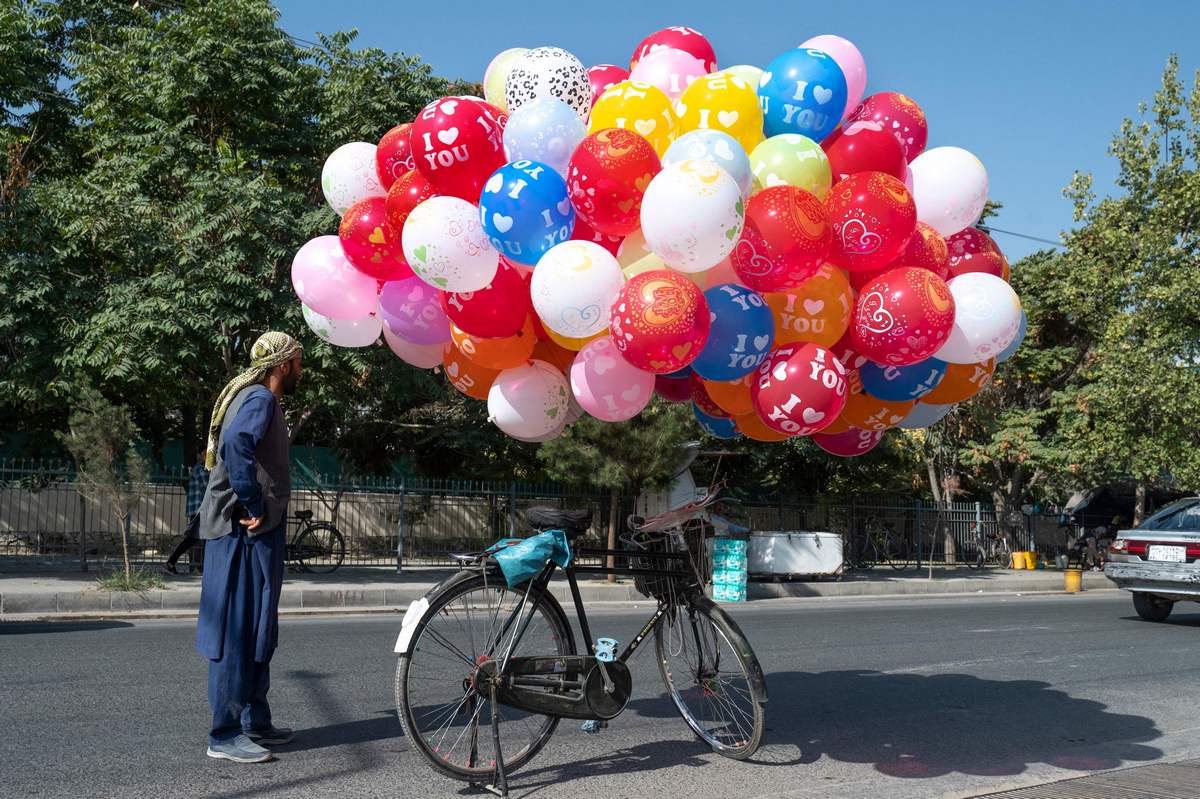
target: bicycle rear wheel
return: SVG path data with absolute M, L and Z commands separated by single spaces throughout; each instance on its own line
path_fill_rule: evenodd
M 346 548 L 344 539 L 336 528 L 326 523 L 311 524 L 297 537 L 293 550 L 295 557 L 303 571 L 314 573 L 330 573 L 339 568 L 344 559 Z
M 520 605 L 525 591 L 509 589 L 502 576 L 478 575 L 453 583 L 432 598 L 397 666 L 395 688 L 398 717 L 414 748 L 438 771 L 450 777 L 471 782 L 486 782 L 495 773 L 495 754 L 491 732 L 491 707 L 487 694 L 476 689 L 473 678 L 477 665 L 503 656 L 518 625 L 504 626 Z M 559 718 L 499 706 L 501 748 L 507 773 L 519 768 L 535 756 L 555 730 Z M 547 592 L 523 614 L 534 616 L 512 655 L 545 656 L 576 654 L 573 636 L 560 604 Z
M 765 730 L 764 705 L 767 699 L 760 666 L 748 642 L 736 623 L 707 597 L 697 594 L 688 599 L 687 604 L 674 606 L 660 620 L 654 631 L 659 668 L 669 694 L 685 722 L 697 736 L 720 755 L 739 760 L 751 757 L 760 745 Z

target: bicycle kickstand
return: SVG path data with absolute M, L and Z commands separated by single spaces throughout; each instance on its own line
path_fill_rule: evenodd
M 500 741 L 499 728 L 499 714 L 496 685 L 493 681 L 490 686 L 491 722 L 494 753 L 496 760 L 494 784 L 485 787 L 488 791 L 504 799 L 509 799 L 509 793 L 507 777 L 505 771 Z

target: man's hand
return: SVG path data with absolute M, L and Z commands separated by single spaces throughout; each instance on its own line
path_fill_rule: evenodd
M 248 517 L 240 520 L 239 523 L 246 527 L 247 532 L 253 532 L 259 529 L 263 521 L 262 517 Z

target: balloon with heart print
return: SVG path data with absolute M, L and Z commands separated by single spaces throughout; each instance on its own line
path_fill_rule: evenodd
M 996 242 L 985 232 L 975 227 L 967 227 L 945 239 L 948 250 L 948 268 L 951 278 L 970 272 L 982 272 L 994 275 L 1006 280 L 1009 278 L 1009 264 Z
M 703 349 L 710 330 L 710 312 L 701 290 L 684 276 L 671 270 L 652 270 L 633 277 L 622 286 L 611 306 L 609 329 L 614 343 L 625 359 L 638 368 L 658 374 L 668 374 L 691 364 Z
M 693 404 L 693 412 L 698 424 L 708 434 L 720 439 L 730 439 L 737 438 L 739 434 L 735 420 L 728 416 L 714 416 L 706 412 L 698 405 Z
M 734 416 L 735 426 L 740 433 L 749 439 L 764 443 L 772 443 L 782 441 L 792 437 L 791 435 L 776 430 L 768 426 L 754 411 Z
M 328 156 L 322 168 L 322 190 L 327 203 L 339 216 L 344 215 L 349 208 L 365 198 L 385 196 L 386 190 L 380 182 L 376 167 L 376 145 L 364 142 L 351 142 L 341 146 Z
M 765 133 L 768 137 L 786 133 L 797 133 L 819 142 L 827 137 L 842 119 L 846 107 L 848 90 L 845 75 L 833 57 L 819 49 L 797 48 L 779 55 L 769 64 L 760 81 L 758 92 L 763 111 Z
M 675 113 L 679 120 L 679 131 L 684 132 L 700 129 L 716 130 L 731 135 L 748 153 L 763 140 L 763 116 L 754 87 L 740 78 L 723 73 L 716 73 L 697 78 L 680 96 L 675 106 Z
M 382 281 L 402 279 L 411 275 L 412 271 L 405 262 L 399 231 L 395 230 L 386 220 L 386 198 L 379 196 L 372 196 L 357 202 L 346 211 L 339 226 L 338 236 L 346 257 L 355 268 L 374 279 Z
M 807 137 L 797 134 L 781 134 L 765 139 L 749 153 L 752 173 L 764 188 L 782 185 L 791 185 L 806 191 L 823 200 L 832 186 L 831 169 L 827 155 L 818 143 Z
M 570 370 L 570 382 L 572 393 L 585 412 L 605 422 L 620 422 L 634 417 L 644 409 L 652 397 L 655 384 L 655 375 L 635 367 L 624 359 L 610 340 L 606 337 L 592 341 L 579 351 Z
M 531 284 L 531 300 L 536 313 L 549 332 L 575 339 L 591 337 L 604 330 L 608 323 L 608 311 L 625 280 L 614 256 L 599 245 L 584 241 L 568 241 L 557 245 L 543 256 L 534 271 Z
M 442 353 L 442 371 L 446 373 L 446 378 L 455 389 L 473 399 L 484 400 L 488 398 L 488 390 L 492 387 L 492 383 L 500 373 L 500 369 L 490 369 L 474 362 L 453 345 L 448 343 Z
M 858 121 L 871 121 L 879 123 L 892 132 L 902 146 L 905 159 L 910 163 L 924 151 L 927 142 L 928 130 L 925 115 L 915 101 L 903 94 L 895 92 L 883 92 L 869 96 L 845 117 L 845 123 L 849 124 Z
M 630 60 L 630 70 L 634 69 L 640 60 L 651 53 L 665 49 L 673 49 L 685 52 L 700 60 L 703 64 L 706 72 L 713 72 L 718 68 L 714 49 L 708 39 L 701 33 L 693 28 L 681 26 L 673 26 L 656 31 L 645 37 L 636 47 Z
M 608 88 L 597 98 L 588 121 L 588 133 L 592 134 L 612 128 L 631 131 L 649 142 L 658 156 L 662 156 L 678 134 L 678 122 L 671 100 L 663 90 L 649 84 L 625 80 Z
M 710 334 L 701 354 L 690 364 L 695 373 L 706 380 L 723 381 L 734 380 L 755 371 L 771 349 L 774 338 L 774 321 L 770 310 L 760 294 L 748 288 L 732 284 L 717 285 L 703 293 L 711 314 Z
M 528 438 L 541 436 L 551 432 L 561 425 L 569 406 L 569 389 L 564 375 L 548 363 L 532 360 L 524 364 L 500 372 L 489 389 L 487 400 L 489 420 L 507 434 Z
M 977 222 L 983 212 L 988 196 L 988 178 L 986 169 L 977 157 L 965 149 L 954 147 L 938 147 L 924 152 L 908 163 L 912 179 L 912 194 L 915 200 L 918 218 L 934 227 L 942 235 L 948 237 Z
M 915 400 L 882 400 L 864 391 L 860 375 L 853 375 L 852 387 L 848 394 L 847 401 L 840 418 L 853 427 L 863 430 L 883 431 L 898 425 L 908 413 L 914 404 Z
M 582 141 L 570 160 L 568 186 L 570 197 L 579 217 L 595 230 L 605 234 L 627 236 L 638 228 L 644 193 L 661 168 L 659 157 L 647 141 L 637 134 L 623 129 L 608 128 L 589 135 Z
M 853 345 L 851 332 L 849 330 L 833 345 L 829 348 L 834 355 L 847 369 L 848 373 L 852 374 L 870 361 L 869 359 L 857 351 Z
M 730 175 L 711 161 L 688 159 L 666 167 L 653 178 L 646 189 L 641 208 L 641 231 L 651 251 L 662 259 L 669 268 L 686 273 L 702 272 L 714 266 L 732 253 L 744 224 L 745 204 L 738 185 Z
M 392 128 L 380 139 L 375 154 L 377 174 L 382 187 L 387 191 L 399 177 L 416 168 L 411 149 L 410 133 L 412 127 L 411 123 L 403 123 Z
M 563 348 L 575 353 L 581 350 L 588 344 L 597 339 L 607 337 L 608 332 L 606 327 L 605 329 L 593 335 L 584 337 L 569 337 L 563 336 L 551 330 L 546 331 L 551 341 Z
M 850 333 L 854 349 L 877 364 L 905 366 L 925 360 L 939 350 L 950 336 L 956 317 L 956 301 L 946 283 L 929 271 L 915 267 L 901 267 L 884 273 L 863 287 L 857 298 Z
M 568 165 L 573 152 L 586 135 L 586 127 L 572 108 L 557 97 L 542 97 L 525 104 L 508 118 L 503 134 L 503 140 L 506 157 L 510 162 L 528 160 L 547 164 L 565 179 L 568 174 Z
M 902 421 L 896 426 L 900 429 L 911 430 L 928 428 L 942 419 L 954 408 L 954 404 L 935 404 L 919 401 Z
M 816 273 L 798 286 L 783 292 L 764 293 L 763 297 L 773 314 L 776 346 L 807 340 L 826 347 L 832 347 L 848 331 L 854 306 L 854 293 L 845 274 L 827 262 L 819 268 Z
M 486 68 L 483 83 L 485 101 L 507 112 L 505 92 L 507 77 L 516 61 L 522 56 L 527 53 L 528 49 L 519 47 L 506 49 L 495 56 Z
M 387 345 L 395 355 L 409 365 L 421 369 L 432 369 L 441 365 L 443 361 L 444 343 L 426 344 L 417 344 L 409 341 L 393 333 L 385 322 L 382 328 L 382 334 Z
M 824 200 L 826 212 L 832 225 L 835 242 L 831 261 L 852 271 L 863 271 L 881 268 L 889 264 L 904 252 L 915 230 L 917 215 L 913 197 L 899 180 L 880 172 L 862 172 L 836 183 Z
M 506 80 L 505 91 L 507 112 L 511 114 L 527 103 L 541 97 L 555 97 L 569 104 L 581 119 L 587 120 L 592 103 L 592 92 L 586 69 L 580 60 L 570 52 L 558 47 L 539 47 L 525 53 L 515 59 Z
M 452 344 L 470 360 L 487 368 L 498 370 L 516 367 L 530 358 L 537 343 L 537 337 L 533 330 L 532 323 L 527 317 L 521 329 L 514 335 L 502 338 L 486 338 L 470 335 L 453 324 L 450 325 L 450 335 Z
M 503 166 L 489 177 L 479 198 L 480 221 L 493 247 L 505 257 L 515 262 L 532 265 L 554 246 L 569 239 L 574 225 L 575 211 L 568 196 L 566 183 L 560 174 L 548 165 L 534 161 L 516 161 Z
M 630 75 L 629 71 L 619 66 L 610 64 L 600 64 L 588 68 L 587 73 L 592 93 L 592 106 L 597 101 L 604 91 L 621 82 L 629 79 Z
M 749 198 L 753 180 L 749 159 L 743 147 L 731 136 L 720 131 L 707 129 L 698 129 L 684 134 L 672 143 L 662 160 L 664 167 L 688 159 L 695 159 L 712 161 L 728 173 L 737 183 L 744 197 Z
M 360 319 L 375 310 L 378 292 L 378 281 L 353 266 L 347 258 L 337 236 L 319 236 L 307 242 L 295 255 L 292 263 L 291 276 L 293 288 L 303 304 L 323 315 L 337 319 Z
M 414 169 L 406 173 L 392 183 L 387 195 L 385 213 L 385 220 L 392 229 L 402 235 L 404 224 L 413 210 L 421 203 L 437 195 L 436 189 L 420 171 Z
M 1014 355 L 1024 340 L 1027 333 L 1027 329 L 1028 321 L 1026 312 L 1022 309 L 1020 323 L 1016 337 L 1012 341 L 1001 353 L 996 356 L 997 363 L 1003 363 L 1009 360 Z
M 850 41 L 835 35 L 826 34 L 812 37 L 801 43 L 800 48 L 820 50 L 828 54 L 835 60 L 845 76 L 847 87 L 847 97 L 843 117 L 861 102 L 867 81 L 867 72 L 864 58 L 858 48 Z
M 443 309 L 439 291 L 415 276 L 384 283 L 379 295 L 379 310 L 386 327 L 398 336 L 415 344 L 428 345 L 444 343 L 450 339 L 450 324 Z
M 837 182 L 857 172 L 873 171 L 882 172 L 903 181 L 908 169 L 900 143 L 882 123 L 869 120 L 850 122 L 830 136 L 822 145 L 829 159 L 833 180 Z
M 654 51 L 643 58 L 630 71 L 629 80 L 656 86 L 672 99 L 678 98 L 693 81 L 707 73 L 703 62 L 686 52 L 674 49 L 664 49 Z
M 449 320 L 468 334 L 484 338 L 502 338 L 514 335 L 524 327 L 531 306 L 527 281 L 516 268 L 505 259 L 501 259 L 496 275 L 487 287 L 473 292 L 440 292 L 441 306 Z
M 302 315 L 307 325 L 319 338 L 335 346 L 347 348 L 359 348 L 373 345 L 380 337 L 382 330 L 382 320 L 378 314 L 372 313 L 357 319 L 342 320 L 329 318 L 302 304 Z
M 995 358 L 981 363 L 963 364 L 948 364 L 943 378 L 935 388 L 921 398 L 922 402 L 932 404 L 953 404 L 965 401 L 979 393 L 990 383 L 996 367 Z
M 934 389 L 944 377 L 947 364 L 936 359 L 931 358 L 906 366 L 882 366 L 872 363 L 864 364 L 859 370 L 859 375 L 864 391 L 875 398 L 887 401 L 903 401 L 919 399 Z
M 813 442 L 825 452 L 840 457 L 856 457 L 865 454 L 876 447 L 882 439 L 885 431 L 873 431 L 851 428 L 843 432 L 834 434 L 817 434 L 812 437 Z
M 500 255 L 491 245 L 481 224 L 477 206 L 456 197 L 437 196 L 420 203 L 409 215 L 403 228 L 403 243 L 404 253 L 413 272 L 432 286 L 445 291 L 463 292 L 480 290 L 490 284 L 498 268 Z
M 617 256 L 626 237 L 617 235 L 601 233 L 593 228 L 577 214 L 570 240 L 588 241 L 602 247 L 615 256 Z
M 897 261 L 897 265 L 912 266 L 927 269 L 943 280 L 949 279 L 950 257 L 947 240 L 932 227 L 926 223 L 918 221 L 911 239 L 904 252 Z
M 779 346 L 759 368 L 757 381 L 751 389 L 755 410 L 768 427 L 790 435 L 809 435 L 822 429 L 839 416 L 847 400 L 847 375 L 845 367 L 836 359 L 831 351 L 812 343 Z
M 751 394 L 751 388 L 757 377 L 756 371 L 731 381 L 716 381 L 704 380 L 703 385 L 708 396 L 725 414 L 733 416 L 740 416 L 754 412 L 754 406 Z
M 797 287 L 818 272 L 833 247 L 833 233 L 823 205 L 814 195 L 793 186 L 775 186 L 761 191 L 751 197 L 747 205 L 745 224 L 731 256 L 731 261 L 740 278 L 747 286 L 762 291 L 781 291 Z
M 1009 284 L 1002 279 L 991 274 L 972 272 L 952 278 L 947 283 L 957 309 L 952 330 L 942 347 L 934 355 L 941 360 L 961 364 L 977 363 L 994 357 L 1004 351 L 1016 336 L 1019 329 L 1022 308 L 1019 298 Z
M 413 155 L 417 167 L 441 194 L 475 202 L 487 178 L 506 161 L 502 142 L 503 124 L 494 118 L 493 111 L 487 105 L 462 97 L 446 97 L 431 102 L 417 115 L 410 133 Z
M 655 375 L 655 393 L 667 402 L 677 403 L 691 401 L 690 378 L 676 378 L 664 375 Z

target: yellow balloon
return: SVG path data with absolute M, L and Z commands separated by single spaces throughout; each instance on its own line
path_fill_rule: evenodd
M 682 94 L 675 108 L 679 123 L 679 135 L 698 129 L 712 129 L 726 133 L 736 139 L 748 153 L 763 139 L 763 118 L 756 89 L 741 78 L 722 73 L 715 73 L 698 78 Z
M 608 335 L 608 328 L 592 336 L 583 338 L 572 338 L 560 335 L 553 331 L 547 326 L 543 325 L 543 328 L 552 341 L 561 347 L 573 351 L 579 351 L 589 342 Z
M 623 269 L 634 264 L 652 253 L 640 228 L 625 237 L 618 249 L 617 258 L 619 266 Z
M 636 132 L 649 142 L 661 158 L 678 134 L 678 125 L 669 97 L 661 90 L 649 84 L 626 80 L 614 85 L 602 93 L 591 110 L 588 126 L 589 134 L 607 128 L 620 128 Z
M 503 51 L 493 58 L 486 70 L 483 83 L 485 100 L 503 111 L 507 111 L 506 98 L 506 84 L 507 78 L 517 60 L 527 52 L 528 48 L 511 48 Z

